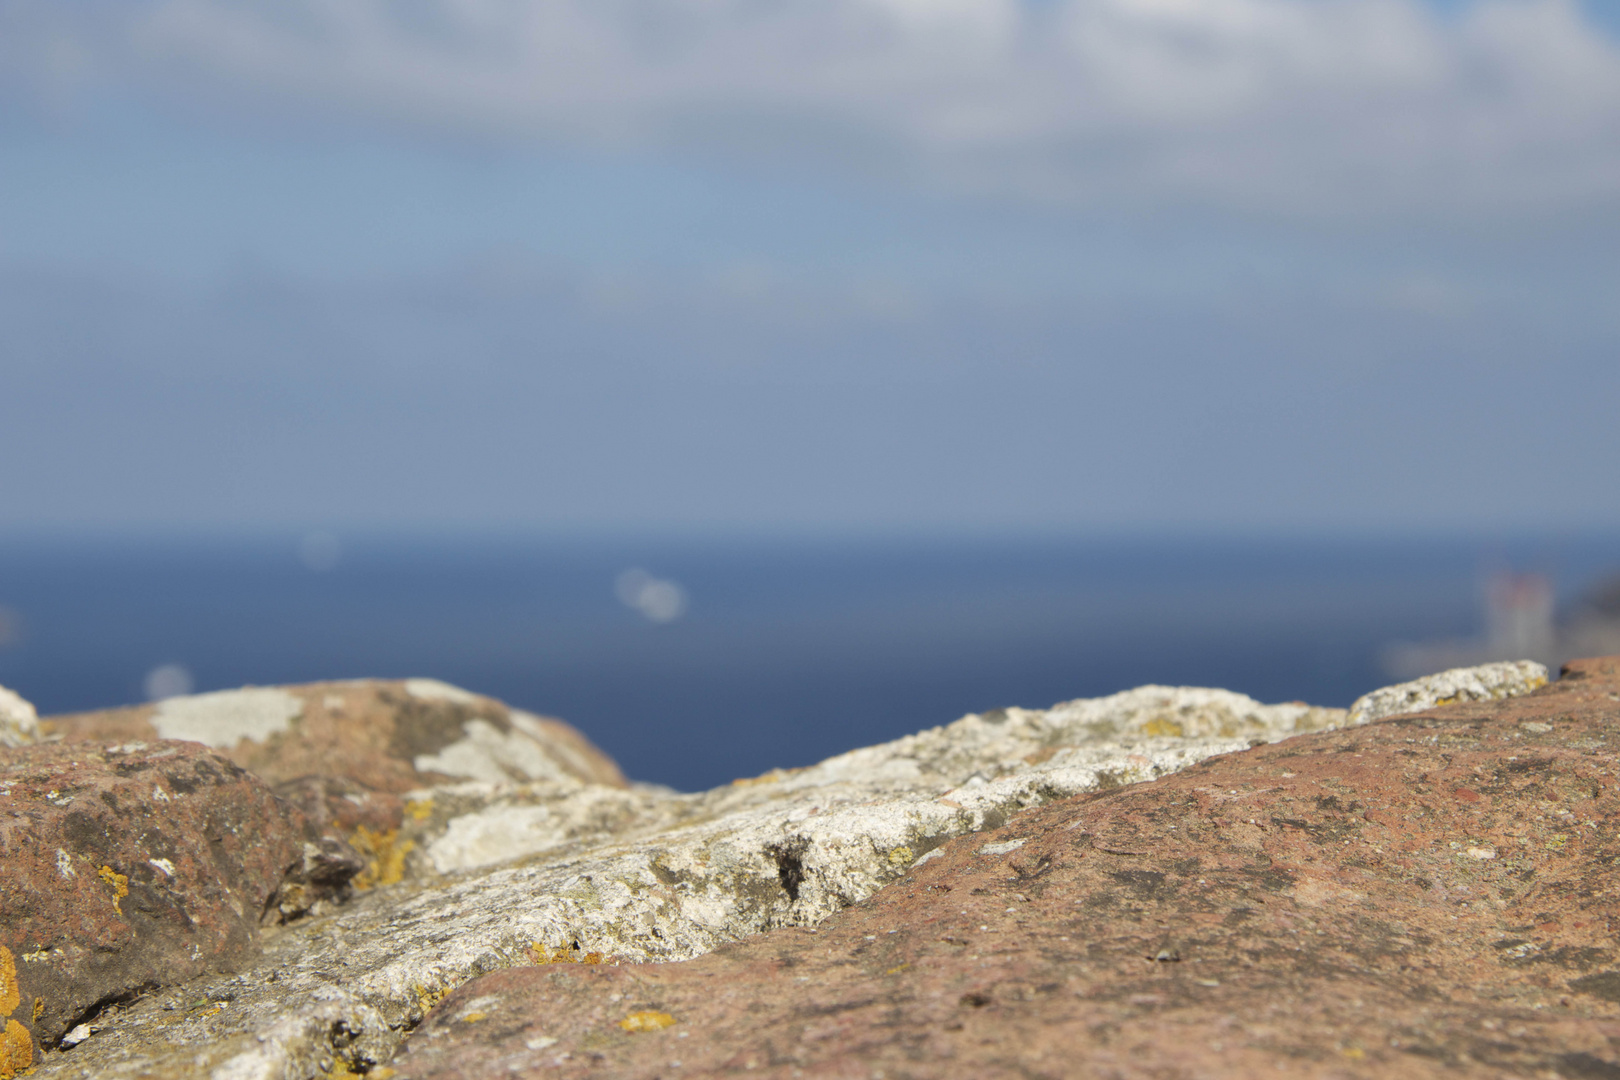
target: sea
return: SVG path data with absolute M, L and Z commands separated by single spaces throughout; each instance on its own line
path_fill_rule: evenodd
M 1620 567 L 1620 535 L 1361 539 L 1196 537 L 849 539 L 341 535 L 318 533 L 217 537 L 0 538 L 0 682 L 34 702 L 42 715 L 109 707 L 177 693 L 355 677 L 433 677 L 571 722 L 617 759 L 631 778 L 693 791 L 910 733 L 994 706 L 1042 707 L 1150 683 L 1226 687 L 1261 699 L 1341 706 L 1391 680 L 1387 658 L 1392 645 L 1480 634 L 1485 580 L 1501 570 L 1546 574 L 1565 608 Z

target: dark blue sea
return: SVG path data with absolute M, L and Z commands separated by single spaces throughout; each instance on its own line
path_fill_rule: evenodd
M 1000 705 L 1042 706 L 1153 682 L 1227 687 L 1269 700 L 1341 705 L 1389 680 L 1379 654 L 1392 641 L 1466 636 L 1479 632 L 1483 578 L 1496 569 L 1548 573 L 1565 603 L 1620 565 L 1620 537 L 1355 541 L 1194 539 L 862 541 L 414 538 L 314 534 L 221 539 L 44 539 L 0 541 L 0 679 L 49 714 L 129 703 L 156 693 L 365 676 L 433 676 L 575 724 L 620 761 L 630 776 L 691 790 L 818 758 Z

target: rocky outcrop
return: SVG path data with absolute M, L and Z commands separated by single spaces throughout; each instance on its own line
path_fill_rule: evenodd
M 303 822 L 256 777 L 195 742 L 134 742 L 116 746 L 44 745 L 0 750 L 0 1006 L 16 997 L 19 1007 L 0 1010 L 11 1019 L 0 1026 L 25 1028 L 31 1040 L 48 1046 L 116 1002 L 208 972 L 248 966 L 253 957 L 260 914 L 304 850 Z
M 500 702 L 432 679 L 399 680 L 361 680 L 269 688 L 254 687 L 167 699 L 151 705 L 47 718 L 40 727 L 45 736 L 73 742 L 179 739 L 205 743 L 266 780 L 280 794 L 296 804 L 320 828 L 360 849 L 369 860 L 361 885 L 397 880 L 412 842 L 398 833 L 411 817 L 407 795 L 442 783 L 466 781 L 499 787 L 521 782 L 626 787 L 617 765 L 570 725 L 510 708 Z
M 1356 700 L 1349 710 L 1349 723 L 1358 724 L 1460 702 L 1498 700 L 1529 693 L 1547 684 L 1550 676 L 1546 667 L 1534 661 L 1517 661 L 1492 663 L 1474 667 L 1453 669 L 1374 691 Z
M 355 824 L 353 835 L 370 862 L 351 903 L 267 930 L 263 957 L 252 969 L 154 993 L 124 1009 L 95 1036 L 46 1062 L 63 1076 L 309 1077 L 326 1070 L 378 1070 L 438 1000 L 468 980 L 505 968 L 576 961 L 586 967 L 690 959 L 771 929 L 808 928 L 941 860 L 954 837 L 1003 826 L 1021 812 L 1085 793 L 1116 791 L 1171 775 L 1214 756 L 1345 724 L 1345 711 L 1260 703 L 1222 690 L 1146 687 L 1109 697 L 1037 710 L 996 710 L 797 770 L 779 770 L 699 794 L 598 782 L 576 772 L 522 779 L 509 770 L 457 780 L 443 747 L 402 753 L 374 736 L 369 745 L 392 762 L 343 764 L 342 782 L 409 764 L 422 786 L 387 791 L 399 808 L 397 829 Z M 314 688 L 291 688 L 306 710 L 275 722 L 286 726 L 242 740 L 242 721 L 231 728 L 237 760 L 293 761 L 286 744 L 303 740 Z M 454 745 L 509 747 L 510 729 L 471 733 L 463 718 Z M 286 790 L 332 775 L 299 771 L 320 764 L 311 757 L 308 765 L 268 772 Z M 108 731 L 104 715 L 49 724 L 74 738 Z M 151 724 L 156 712 L 114 714 Z
M 37 743 L 40 738 L 39 723 L 33 705 L 14 692 L 0 685 L 0 748 L 12 748 Z
M 1310 734 L 1217 758 L 1150 782 L 1081 795 L 1030 810 L 990 832 L 950 840 L 888 887 L 815 927 L 782 928 L 687 963 L 619 966 L 548 964 L 513 968 L 472 980 L 441 1001 L 391 1064 L 395 1080 L 482 1080 L 508 1076 L 1027 1077 L 1105 1076 L 1600 1077 L 1620 1075 L 1620 957 L 1612 933 L 1620 918 L 1620 785 L 1613 752 L 1620 735 L 1620 658 L 1576 664 L 1563 681 L 1526 698 L 1466 702 L 1346 730 Z

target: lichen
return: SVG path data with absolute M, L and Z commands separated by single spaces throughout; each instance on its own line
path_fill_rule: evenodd
M 113 902 L 115 911 L 122 915 L 120 900 L 128 894 L 128 876 L 115 872 L 110 866 L 104 865 L 98 869 L 98 874 L 114 891 Z
M 576 942 L 554 948 L 549 948 L 541 942 L 533 942 L 530 947 L 530 953 L 536 965 L 560 963 L 575 963 L 593 965 L 604 963 L 603 953 L 598 952 L 582 952 Z
M 676 1019 L 668 1013 L 652 1010 L 634 1011 L 618 1022 L 618 1026 L 630 1033 L 661 1030 L 675 1025 Z
M 411 991 L 422 1014 L 426 1014 L 431 1009 L 450 992 L 450 988 L 437 986 L 426 986 L 419 984 L 412 984 Z
M 377 832 L 361 824 L 348 841 L 367 861 L 365 866 L 352 880 L 353 888 L 360 890 L 398 883 L 404 876 L 405 858 L 414 847 L 414 841 L 398 837 L 398 828 Z
M 6 947 L 0 944 L 0 1015 L 9 1016 L 17 1007 L 21 1001 L 16 975 L 15 961 L 12 952 Z
M 33 1060 L 33 1045 L 31 1036 L 27 1029 L 15 1020 L 8 1019 L 5 1023 L 4 1032 L 0 1036 L 0 1080 L 10 1080 L 31 1067 Z

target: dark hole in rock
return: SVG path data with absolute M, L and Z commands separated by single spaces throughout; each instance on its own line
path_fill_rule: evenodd
M 780 883 L 792 901 L 797 901 L 805 874 L 803 863 L 799 851 L 790 848 L 776 847 L 769 850 L 777 865 Z

